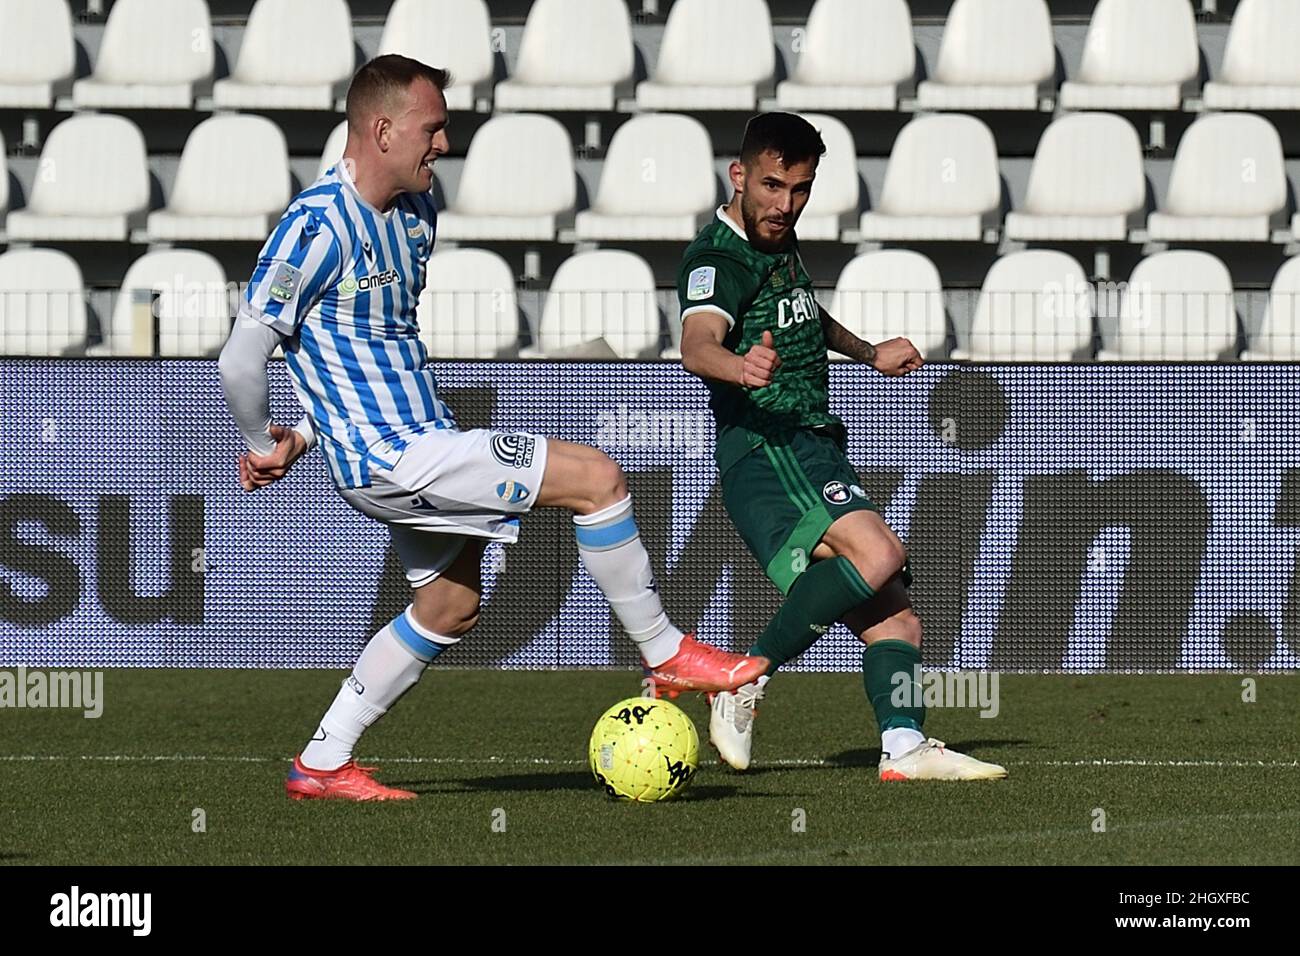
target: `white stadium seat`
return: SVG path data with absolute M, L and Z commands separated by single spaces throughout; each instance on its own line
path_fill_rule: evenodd
M 56 87 L 71 77 L 75 68 L 75 51 L 72 16 L 67 0 L 0 0 L 0 108 L 29 108 L 48 109 L 53 105 Z
M 112 355 L 151 354 L 150 316 L 156 311 L 159 354 L 163 356 L 208 356 L 222 347 L 230 331 L 232 311 L 226 274 L 216 259 L 206 253 L 193 250 L 162 250 L 145 254 L 132 264 L 124 277 L 106 340 Z M 136 315 L 142 310 L 146 319 L 143 328 L 146 338 L 141 342 L 134 341 Z M 157 296 L 156 310 L 152 299 L 154 292 Z
M 1024 207 L 1007 215 L 1005 225 L 1006 237 L 1020 241 L 1120 241 L 1127 240 L 1131 217 L 1145 209 L 1146 185 L 1141 143 L 1133 126 L 1122 117 L 1105 113 L 1081 113 L 1062 116 L 1047 127 L 1039 141 L 1030 173 Z
M 232 240 L 263 241 L 290 201 L 290 178 L 286 140 L 278 126 L 264 117 L 249 115 L 217 115 L 204 120 L 190 133 L 181 156 L 174 185 L 167 208 L 149 214 L 146 230 L 150 242 L 184 240 Z
M 659 313 L 653 273 L 647 261 L 632 253 L 620 250 L 599 250 L 574 255 L 564 260 L 554 275 L 543 311 L 539 329 L 539 347 L 547 355 L 553 355 L 602 338 L 619 358 L 631 359 L 658 345 L 660 332 Z
M 485 0 L 395 0 L 390 10 L 380 40 L 378 54 L 399 54 L 450 70 L 454 83 L 444 92 L 448 109 L 466 111 L 474 108 L 474 86 L 491 82 L 494 72 L 490 16 Z
M 811 195 L 797 223 L 797 237 L 804 241 L 839 241 L 844 217 L 857 220 L 860 192 L 855 146 L 851 133 L 843 122 L 831 116 L 820 114 L 803 114 L 803 118 L 818 130 L 826 147 L 826 153 L 820 158 Z
M 776 85 L 777 106 L 789 110 L 896 110 L 900 86 L 911 81 L 916 73 L 915 50 L 910 11 L 905 0 L 816 0 L 809 15 L 797 63 L 791 78 Z
M 757 85 L 772 78 L 775 67 L 775 53 L 770 15 L 765 0 L 677 0 L 670 8 L 653 77 L 637 85 L 636 104 L 644 110 L 753 110 L 758 94 Z
M 934 77 L 918 84 L 918 107 L 928 110 L 1036 110 L 1039 105 L 1039 89 L 1052 82 L 1055 72 L 1055 47 L 1047 0 L 956 0 L 947 17 Z
M 717 197 L 717 183 L 713 165 L 713 150 L 709 133 L 700 122 L 690 117 L 670 114 L 638 115 L 619 127 L 612 138 L 602 169 L 600 184 L 592 208 L 575 215 L 575 234 L 579 240 L 665 240 L 690 241 L 698 231 L 702 217 L 712 214 Z
M 551 241 L 555 236 L 558 216 L 572 209 L 577 198 L 572 144 L 563 126 L 553 117 L 533 114 L 508 114 L 492 117 L 474 135 L 468 149 L 456 197 L 438 219 L 438 238 L 452 240 L 518 240 Z
M 1251 113 L 1204 114 L 1187 129 L 1179 144 L 1172 168 L 1166 201 L 1159 211 L 1149 215 L 1148 232 L 1151 241 L 1269 241 L 1271 237 L 1271 218 L 1286 210 L 1287 184 L 1281 140 L 1276 129 L 1266 120 Z
M 9 178 L 6 147 L 4 137 L 0 132 L 0 222 L 2 224 L 4 215 L 8 208 L 9 200 Z M 0 242 L 4 231 L 0 228 Z
M 195 84 L 211 77 L 214 67 L 214 50 L 208 7 L 205 0 L 116 0 L 110 11 L 92 76 L 74 82 L 72 97 L 76 108 L 190 109 L 193 105 Z
M 1223 262 L 1211 254 L 1193 250 L 1176 250 L 1151 255 L 1137 264 L 1122 295 L 1114 348 L 1102 350 L 1097 357 L 1102 360 L 1181 360 L 1204 361 L 1235 357 L 1237 329 L 1231 278 Z
M 347 121 L 343 120 L 332 130 L 322 151 L 316 176 L 317 180 L 342 157 L 346 146 L 347 136 Z
M 912 250 L 881 250 L 856 256 L 840 272 L 829 313 L 845 328 L 869 342 L 874 343 L 901 336 L 909 339 L 924 356 L 931 357 L 943 350 L 947 336 L 942 287 L 938 271 L 930 259 Z
M 1032 250 L 1010 253 L 995 261 L 982 286 L 972 324 L 968 349 L 953 350 L 952 358 L 979 361 L 1066 361 L 1091 358 L 1093 314 L 1090 286 L 1079 262 L 1061 251 Z
M 1227 110 L 1300 110 L 1300 61 L 1295 54 L 1295 41 L 1300 35 L 1300 5 L 1293 0 L 1241 0 L 1235 11 L 1229 32 L 1221 70 L 1218 79 L 1205 85 L 1203 93 L 1204 104 L 1208 109 Z
M 45 249 L 9 250 L 0 256 L 0 355 L 17 355 L 58 356 L 70 347 L 82 346 L 86 337 L 86 316 L 82 274 L 75 261 L 64 252 Z
M 1248 349 L 1241 353 L 1241 360 L 1294 362 L 1300 358 L 1300 257 L 1292 257 L 1285 262 L 1275 276 L 1261 326 L 1251 339 Z
M 349 80 L 354 72 L 355 60 L 350 12 L 345 0 L 256 0 L 244 30 L 237 61 L 230 77 L 215 81 L 212 100 L 217 109 L 269 109 L 334 110 L 336 89 Z
M 612 110 L 615 105 L 615 86 L 631 79 L 634 65 L 634 51 L 628 7 L 625 0 L 535 0 L 527 15 L 516 68 L 511 78 L 496 85 L 493 102 L 497 110 L 561 111 L 566 110 Z
M 1199 52 L 1193 6 L 1186 0 L 1099 0 L 1087 32 L 1079 75 L 1075 80 L 1061 84 L 1060 107 L 1072 110 L 1179 110 L 1184 86 L 1196 80 L 1199 69 Z
M 425 286 L 417 307 L 419 334 L 431 356 L 450 358 L 493 358 L 518 346 L 519 316 L 514 276 L 509 265 L 497 253 L 476 249 L 454 249 L 436 253 L 429 259 Z
M 891 152 L 879 204 L 860 218 L 862 240 L 981 241 L 986 221 L 1000 210 L 1001 184 L 993 135 L 984 123 L 973 117 L 956 114 L 919 116 L 903 126 Z
M 9 241 L 122 241 L 127 238 L 131 218 L 147 210 L 150 190 L 145 141 L 139 129 L 128 120 L 118 116 L 85 114 L 72 116 L 55 126 L 45 141 L 27 208 L 10 213 L 6 224 Z

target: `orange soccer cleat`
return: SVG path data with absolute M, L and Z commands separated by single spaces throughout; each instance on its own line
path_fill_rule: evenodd
M 355 761 L 350 761 L 334 771 L 318 771 L 306 768 L 296 756 L 292 768 L 285 784 L 285 790 L 290 799 L 334 799 L 366 802 L 416 799 L 417 793 L 385 786 L 370 776 L 375 768 L 358 766 Z
M 693 633 L 684 635 L 676 655 L 658 666 L 646 668 L 647 676 L 654 682 L 655 696 L 674 698 L 684 691 L 696 691 L 710 693 L 733 690 L 756 680 L 766 672 L 770 663 L 767 658 L 730 653 L 697 641 Z

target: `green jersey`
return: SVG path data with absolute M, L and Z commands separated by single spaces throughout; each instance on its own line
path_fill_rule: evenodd
M 799 257 L 797 239 L 783 251 L 767 255 L 751 246 L 743 231 L 719 209 L 714 221 L 705 227 L 685 251 L 676 286 L 684 324 L 695 312 L 721 312 L 729 323 L 723 346 L 741 355 L 760 342 L 764 331 L 770 331 L 781 363 L 769 385 L 755 389 L 709 381 L 710 403 L 717 425 L 717 464 L 723 472 L 751 450 L 767 441 L 782 443 L 798 428 L 843 425 L 829 410 L 827 347 L 812 284 Z

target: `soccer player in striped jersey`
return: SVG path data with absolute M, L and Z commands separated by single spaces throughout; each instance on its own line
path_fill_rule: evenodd
M 458 429 L 452 411 L 438 398 L 436 381 L 418 334 L 416 310 L 435 236 L 436 210 L 430 193 L 434 161 L 447 150 L 446 72 L 391 54 L 366 63 L 352 80 L 347 99 L 348 138 L 342 160 L 294 199 L 262 250 L 219 364 L 225 396 L 250 450 L 238 459 L 241 485 L 251 492 L 280 478 L 317 441 L 334 485 L 350 505 L 387 525 L 413 591 L 412 604 L 371 638 L 310 741 L 295 760 L 285 787 L 290 797 L 362 800 L 410 799 L 416 794 L 383 785 L 352 758 L 358 740 L 419 678 L 430 661 L 472 629 L 479 615 L 481 558 L 485 541 L 515 541 L 521 514 L 536 506 L 558 506 L 572 511 L 580 558 L 634 642 L 655 685 L 675 690 L 724 690 L 747 684 L 766 670 L 766 659 L 725 653 L 678 631 L 662 608 L 647 554 L 639 538 L 625 477 L 619 466 L 599 450 L 534 434 Z M 270 423 L 266 362 L 279 345 L 306 416 L 293 429 Z

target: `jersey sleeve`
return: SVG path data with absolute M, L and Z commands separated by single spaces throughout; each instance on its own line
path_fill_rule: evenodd
M 333 233 L 313 210 L 301 210 L 284 218 L 261 250 L 254 272 L 240 303 L 240 316 L 253 318 L 285 335 L 293 335 L 306 315 L 341 277 L 341 252 Z
M 677 291 L 683 324 L 691 314 L 703 312 L 720 313 L 725 317 L 730 331 L 753 296 L 755 279 L 740 261 L 725 254 L 706 251 L 689 257 L 684 261 L 678 277 Z

